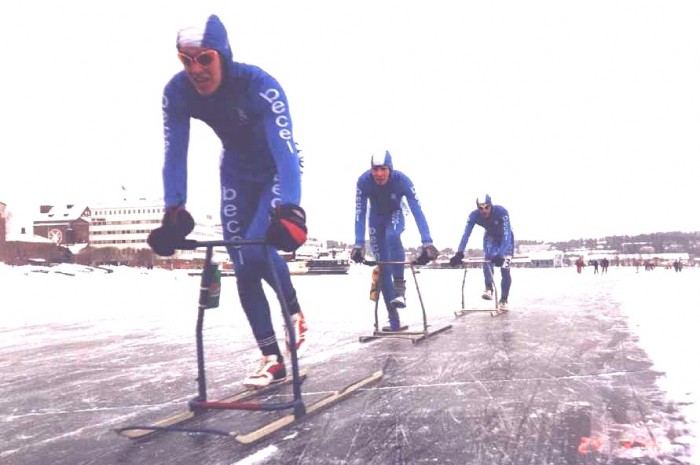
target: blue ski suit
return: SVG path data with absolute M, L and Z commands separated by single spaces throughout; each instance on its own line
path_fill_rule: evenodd
M 166 207 L 187 204 L 187 171 L 190 122 L 192 118 L 200 120 L 212 128 L 221 141 L 223 148 L 220 158 L 220 179 L 221 195 L 220 210 L 224 239 L 263 239 L 269 225 L 272 208 L 281 203 L 301 204 L 301 176 L 299 159 L 292 133 L 292 123 L 288 103 L 283 89 L 275 79 L 260 68 L 234 61 L 226 30 L 219 18 L 212 14 L 207 21 L 201 47 L 214 49 L 219 53 L 222 67 L 222 83 L 212 95 L 202 97 L 191 84 L 185 71 L 178 72 L 165 86 L 162 106 L 164 123 L 165 159 L 163 170 L 164 198 Z M 234 266 L 240 300 L 258 344 L 266 355 L 266 347 L 277 347 L 268 303 L 263 290 L 262 280 L 273 286 L 272 277 L 261 246 L 228 247 Z M 299 307 L 286 262 L 273 250 L 272 257 L 275 269 L 281 282 L 281 292 L 291 313 L 299 312 Z
M 485 230 L 483 238 L 483 248 L 486 262 L 483 266 L 485 284 L 487 289 L 492 289 L 493 281 L 494 266 L 491 261 L 495 256 L 499 256 L 512 258 L 514 250 L 514 237 L 510 222 L 508 211 L 500 205 L 492 205 L 490 214 L 487 219 L 477 210 L 471 211 L 461 241 L 458 247 L 458 252 L 464 252 L 469 238 L 475 225 L 482 226 Z M 502 279 L 501 284 L 501 300 L 507 302 L 512 281 L 510 271 L 509 260 L 507 260 L 501 268 Z
M 405 261 L 405 252 L 400 237 L 405 228 L 405 216 L 402 209 L 402 198 L 406 199 L 410 210 L 414 217 L 424 246 L 432 244 L 429 228 L 412 182 L 407 175 L 394 169 L 390 154 L 387 150 L 383 164 L 391 170 L 388 182 L 384 185 L 379 185 L 372 176 L 372 170 L 365 171 L 357 180 L 355 211 L 355 247 L 363 247 L 365 243 L 365 227 L 368 222 L 371 251 L 377 261 Z M 390 302 L 396 297 L 393 278 L 403 278 L 404 264 L 381 267 L 380 278 L 380 287 L 387 309 L 391 312 Z M 367 209 L 369 201 L 369 216 Z

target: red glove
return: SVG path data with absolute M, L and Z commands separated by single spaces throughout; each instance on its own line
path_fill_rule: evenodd
M 299 206 L 292 204 L 283 204 L 277 206 L 273 211 L 269 227 L 265 238 L 267 243 L 281 250 L 288 252 L 292 252 L 299 248 L 306 241 L 307 237 L 306 216 L 304 210 Z

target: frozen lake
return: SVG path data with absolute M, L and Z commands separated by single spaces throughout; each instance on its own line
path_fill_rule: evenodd
M 462 270 L 422 270 L 417 276 L 429 323 L 435 327 L 452 324 L 452 329 L 417 344 L 398 339 L 360 343 L 358 338 L 373 332 L 374 306 L 368 299 L 371 268 L 354 265 L 349 275 L 293 276 L 309 326 L 311 348 L 300 364 L 312 371 L 302 390 L 307 397 L 331 391 L 384 366 L 386 378 L 329 409 L 309 417 L 259 443 L 247 447 L 219 437 L 166 433 L 138 443 L 119 437 L 110 429 L 136 422 L 142 424 L 180 410 L 196 393 L 195 327 L 199 279 L 181 271 L 117 268 L 111 273 L 68 265 L 40 273 L 34 268 L 0 266 L 0 279 L 3 284 L 3 318 L 0 330 L 0 422 L 0 463 L 21 464 L 201 463 L 206 464 L 299 463 L 695 463 L 700 371 L 693 357 L 700 352 L 694 310 L 700 308 L 700 297 L 693 291 L 700 277 L 698 269 L 648 271 L 611 267 L 607 275 L 595 275 L 589 267 L 580 275 L 573 269 L 514 269 L 510 314 L 493 318 L 486 313 L 455 318 L 453 312 L 461 307 Z M 260 357 L 236 296 L 235 279 L 224 277 L 220 308 L 207 310 L 204 333 L 210 398 L 236 391 L 242 378 L 255 367 Z M 212 412 L 201 422 L 245 429 L 266 413 Z M 485 306 L 481 270 L 469 269 L 465 287 L 467 307 Z M 401 318 L 414 329 L 422 329 L 422 315 L 408 269 L 408 307 Z M 276 302 L 272 314 L 280 339 L 284 336 Z M 387 319 L 380 306 L 380 324 Z

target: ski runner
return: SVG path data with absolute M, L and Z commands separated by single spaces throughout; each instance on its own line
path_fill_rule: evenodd
M 212 128 L 221 141 L 223 148 L 220 159 L 221 215 L 224 239 L 266 240 L 268 244 L 285 251 L 294 251 L 305 242 L 307 235 L 305 212 L 300 206 L 301 178 L 299 158 L 292 134 L 292 121 L 288 102 L 282 87 L 273 77 L 258 67 L 234 61 L 225 26 L 216 15 L 211 15 L 203 25 L 181 29 L 177 36 L 177 55 L 184 68 L 166 84 L 163 95 L 165 154 L 163 173 L 165 212 L 161 226 L 150 234 L 148 243 L 159 256 L 171 256 L 175 248 L 194 227 L 194 221 L 186 209 L 188 148 L 191 119 L 199 119 Z M 263 289 L 262 280 L 273 286 L 272 275 L 265 258 L 263 246 L 230 247 L 228 252 L 234 264 L 239 298 L 263 357 L 258 369 L 244 380 L 245 386 L 260 387 L 286 379 L 286 369 L 271 320 L 270 308 Z M 286 263 L 274 249 L 272 259 L 281 284 L 279 299 L 285 299 L 294 326 L 298 355 L 302 354 L 306 346 L 306 325 Z
M 365 250 L 365 222 L 369 223 L 370 246 L 376 261 L 392 261 L 404 262 L 406 256 L 400 237 L 405 228 L 405 220 L 400 201 L 405 198 L 414 217 L 421 236 L 422 248 L 415 264 L 423 265 L 438 257 L 438 251 L 433 245 L 428 225 L 412 181 L 403 173 L 394 169 L 391 155 L 388 150 L 382 149 L 373 154 L 371 160 L 371 169 L 363 173 L 357 180 L 355 218 L 355 243 L 351 256 L 352 260 L 358 263 L 364 262 Z M 396 285 L 403 281 L 404 264 L 392 264 L 383 266 L 380 275 L 380 288 L 389 316 L 389 324 L 381 329 L 387 331 L 399 331 L 401 327 L 400 318 L 397 309 L 405 307 L 405 298 L 396 290 Z M 369 200 L 369 213 L 366 207 Z M 401 281 L 395 282 L 396 276 Z
M 477 209 L 470 213 L 458 250 L 450 260 L 450 266 L 456 266 L 461 263 L 464 257 L 464 251 L 475 224 L 481 226 L 485 229 L 483 240 L 484 257 L 487 262 L 483 264 L 483 270 L 485 282 L 485 289 L 481 297 L 490 301 L 493 297 L 493 287 L 494 265 L 501 268 L 501 296 L 498 305 L 500 311 L 508 310 L 508 300 L 511 283 L 510 265 L 514 249 L 514 237 L 508 212 L 505 208 L 499 205 L 493 205 L 490 195 L 486 194 L 485 196 L 476 200 Z

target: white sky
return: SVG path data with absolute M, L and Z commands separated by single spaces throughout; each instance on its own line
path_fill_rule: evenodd
M 486 192 L 509 210 L 517 239 L 561 240 L 678 230 L 700 231 L 699 184 L 694 169 L 700 148 L 700 2 L 639 0 L 454 2 L 394 1 L 169 1 L 69 2 L 1 2 L 0 33 L 6 56 L 0 93 L 2 128 L 0 199 L 16 211 L 35 208 L 40 203 L 91 203 L 120 197 L 122 184 L 134 198 L 161 196 L 162 135 L 160 103 L 163 85 L 180 69 L 173 44 L 179 27 L 201 23 L 210 12 L 218 14 L 228 29 L 235 59 L 263 67 L 285 87 L 305 165 L 302 200 L 312 236 L 353 242 L 355 180 L 369 165 L 371 150 L 381 143 L 393 153 L 395 166 L 415 182 L 437 248 L 456 247 L 477 195 Z M 199 123 L 191 139 L 189 207 L 195 215 L 218 211 L 218 141 L 210 130 Z M 404 244 L 417 245 L 419 236 L 410 218 Z M 480 247 L 481 233 L 476 231 L 467 247 Z

